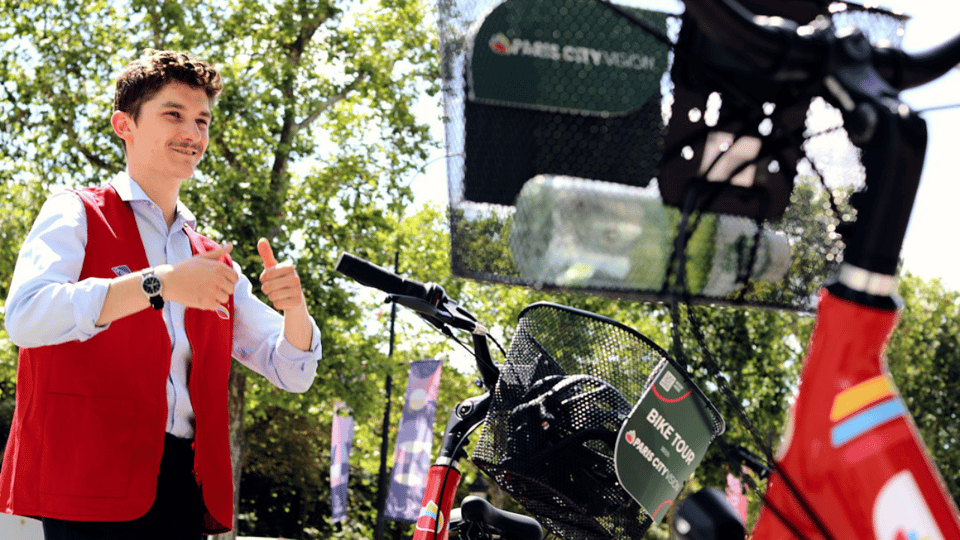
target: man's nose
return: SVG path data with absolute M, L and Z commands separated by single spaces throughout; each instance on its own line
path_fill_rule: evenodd
M 185 139 L 193 142 L 197 142 L 201 140 L 203 133 L 201 128 L 196 123 L 192 123 L 186 122 L 181 129 L 181 134 Z

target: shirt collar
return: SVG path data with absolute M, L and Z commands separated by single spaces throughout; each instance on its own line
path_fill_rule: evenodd
M 131 178 L 127 172 L 121 171 L 113 178 L 110 183 L 116 190 L 118 194 L 124 202 L 139 201 L 152 202 L 137 182 Z M 177 205 L 177 215 L 175 219 L 181 220 L 192 228 L 196 227 L 196 217 L 178 198 Z

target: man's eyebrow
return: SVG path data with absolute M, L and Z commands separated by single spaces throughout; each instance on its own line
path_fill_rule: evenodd
M 186 108 L 184 105 L 176 101 L 172 100 L 165 102 L 160 105 L 161 108 L 171 108 L 181 110 L 185 110 Z M 211 118 L 212 116 L 209 111 L 200 111 L 199 115 L 206 118 Z

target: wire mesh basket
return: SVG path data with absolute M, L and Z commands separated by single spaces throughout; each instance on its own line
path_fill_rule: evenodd
M 606 317 L 551 303 L 536 303 L 523 310 L 493 397 L 493 401 L 472 456 L 473 462 L 556 536 L 569 540 L 641 538 L 653 520 L 618 483 L 614 462 L 614 449 L 619 430 L 663 362 L 672 362 L 666 353 L 647 337 Z M 723 420 L 701 392 L 714 437 L 723 431 Z
M 838 271 L 843 244 L 835 228 L 853 214 L 846 199 L 865 182 L 858 152 L 845 133 L 839 112 L 821 99 L 799 98 L 751 80 L 733 81 L 733 86 L 750 89 L 744 96 L 708 79 L 688 80 L 696 59 L 681 54 L 685 24 L 680 3 L 634 0 L 616 4 L 598 0 L 441 0 L 439 5 L 452 270 L 459 277 L 547 289 L 560 289 L 657 302 L 682 289 L 694 303 L 758 306 L 805 311 L 814 310 L 819 286 Z M 837 26 L 857 25 L 874 41 L 900 42 L 906 17 L 853 3 L 783 2 L 790 13 L 774 13 L 768 1 L 743 1 L 755 13 L 784 15 L 803 22 L 822 16 Z M 717 190 L 713 204 L 681 212 L 691 178 Z

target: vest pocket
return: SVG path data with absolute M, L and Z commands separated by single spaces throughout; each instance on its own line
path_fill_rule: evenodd
M 45 494 L 99 498 L 123 498 L 127 495 L 135 451 L 133 446 L 136 413 L 135 400 L 51 393 L 46 395 L 47 403 L 43 429 L 43 453 L 40 466 L 40 492 Z

